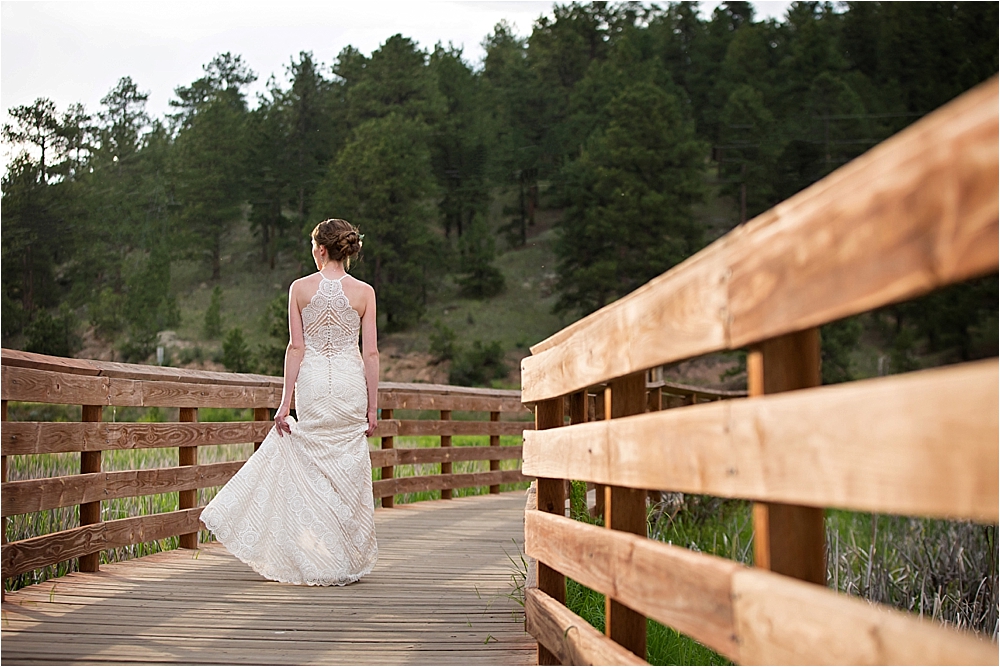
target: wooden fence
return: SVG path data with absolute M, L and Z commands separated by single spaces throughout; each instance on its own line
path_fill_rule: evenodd
M 863 664 L 929 663 L 998 664 L 998 646 L 970 634 L 826 589 L 824 507 L 994 523 L 998 520 L 998 364 L 996 359 L 821 388 L 818 326 L 998 270 L 998 84 L 993 78 L 627 296 L 536 345 L 522 364 L 523 400 L 536 406 L 536 430 L 525 434 L 523 471 L 539 480 L 525 517 L 526 554 L 538 561 L 536 587 L 527 589 L 527 628 L 540 641 L 539 664 L 642 664 L 647 617 L 673 627 L 738 663 Z M 755 568 L 647 539 L 644 488 L 754 500 Z M 712 352 L 746 348 L 749 397 L 651 412 L 644 374 L 649 369 Z M 607 484 L 606 529 L 564 517 L 565 479 Z M 565 607 L 565 575 L 608 596 L 605 637 Z M 606 382 L 611 406 L 592 423 L 586 397 Z
M 282 379 L 267 376 L 210 372 L 53 357 L 10 350 L 2 350 L 2 513 L 3 519 L 2 574 L 3 579 L 78 557 L 80 571 L 98 571 L 100 551 L 177 536 L 183 548 L 196 548 L 200 528 L 197 489 L 223 485 L 238 471 L 244 461 L 198 464 L 198 446 L 260 443 L 272 427 L 271 412 L 281 401 Z M 373 495 L 388 509 L 399 494 L 438 490 L 448 499 L 455 488 L 487 486 L 496 494 L 502 484 L 526 481 L 520 470 L 500 470 L 500 460 L 521 459 L 521 446 L 500 446 L 501 435 L 519 435 L 533 423 L 515 420 L 530 415 L 520 402 L 520 392 L 420 384 L 382 383 L 379 388 L 380 417 L 376 433 L 382 448 L 371 452 L 372 468 L 381 468 L 381 480 L 373 482 Z M 80 526 L 6 544 L 6 517 L 79 505 Z M 7 456 L 80 452 L 80 474 L 7 482 Z M 178 447 L 178 467 L 102 472 L 102 451 Z M 179 491 L 178 511 L 102 521 L 101 501 Z M 8 400 L 82 406 L 82 422 L 47 422 L 7 421 Z M 178 423 L 102 422 L 103 406 L 180 408 Z M 198 423 L 198 408 L 252 408 L 254 421 Z M 439 436 L 441 448 L 395 448 L 395 437 L 408 435 Z M 396 477 L 395 465 L 440 464 L 440 474 Z M 490 461 L 490 472 L 452 474 L 452 461 Z M 489 446 L 450 447 L 455 435 L 489 436 Z M 393 411 L 433 411 L 439 419 L 393 419 Z M 489 413 L 490 421 L 451 420 L 453 410 Z

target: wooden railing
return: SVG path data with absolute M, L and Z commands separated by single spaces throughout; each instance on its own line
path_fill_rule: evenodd
M 525 517 L 526 554 L 537 561 L 537 578 L 526 594 L 527 629 L 540 641 L 539 663 L 620 664 L 643 662 L 647 617 L 668 625 L 737 662 L 783 664 L 997 663 L 998 647 L 987 640 L 826 589 L 824 507 L 994 523 L 998 521 L 998 365 L 996 359 L 821 388 L 818 326 L 998 270 L 998 89 L 996 77 L 920 121 L 828 177 L 762 215 L 636 291 L 538 344 L 522 364 L 523 400 L 535 405 L 537 430 L 525 434 L 523 471 L 539 480 Z M 754 500 L 755 568 L 647 539 L 643 488 Z M 708 353 L 746 348 L 749 397 L 647 413 L 646 370 Z M 606 529 L 564 517 L 566 479 L 609 485 Z M 608 596 L 605 637 L 565 607 L 565 575 Z M 607 383 L 611 407 L 592 424 L 585 406 L 590 386 Z
M 78 557 L 80 571 L 98 571 L 100 551 L 179 536 L 180 547 L 196 549 L 200 525 L 197 489 L 222 485 L 238 471 L 244 461 L 198 464 L 198 446 L 260 443 L 272 426 L 270 411 L 280 404 L 282 378 L 245 374 L 221 373 L 53 357 L 10 350 L 2 350 L 2 510 L 3 520 L 2 575 L 4 579 Z M 516 419 L 529 417 L 517 391 L 416 384 L 382 383 L 379 388 L 380 418 L 375 436 L 381 439 L 381 449 L 370 452 L 373 468 L 381 468 L 381 479 L 372 483 L 374 500 L 381 498 L 383 507 L 392 507 L 395 495 L 438 490 L 448 499 L 453 489 L 489 486 L 492 493 L 499 493 L 500 485 L 527 480 L 518 469 L 500 470 L 500 460 L 521 459 L 521 446 L 500 446 L 501 435 L 519 435 L 534 424 Z M 6 544 L 6 517 L 79 505 L 80 526 Z M 7 456 L 80 452 L 80 474 L 8 482 Z M 178 447 L 178 467 L 102 472 L 102 452 L 113 450 Z M 179 492 L 179 510 L 115 520 L 102 520 L 101 501 Z M 32 402 L 83 406 L 81 422 L 7 421 L 8 401 Z M 179 408 L 178 423 L 102 422 L 103 406 Z M 198 408 L 252 408 L 253 421 L 198 423 Z M 439 436 L 441 448 L 395 448 L 395 437 L 411 435 Z M 402 464 L 441 464 L 441 474 L 396 477 L 394 468 Z M 488 461 L 491 471 L 452 474 L 452 461 Z M 489 436 L 489 446 L 450 447 L 452 435 Z M 452 410 L 489 413 L 490 421 L 451 421 Z M 393 411 L 432 411 L 439 419 L 393 419 Z

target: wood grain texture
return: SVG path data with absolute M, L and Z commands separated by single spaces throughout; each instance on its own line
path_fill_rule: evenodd
M 101 500 L 97 500 L 79 504 L 79 526 L 85 526 L 101 522 Z M 82 452 L 80 456 L 80 475 L 102 472 L 102 452 Z M 99 553 L 90 553 L 81 556 L 78 564 L 80 572 L 95 572 L 99 571 L 100 562 Z M 102 422 L 102 407 L 98 405 L 82 405 L 81 416 L 83 422 Z
M 526 413 L 525 409 L 521 402 L 520 392 L 512 391 L 500 395 L 468 393 L 438 393 L 431 390 L 417 390 L 418 386 L 411 385 L 412 389 L 404 390 L 384 391 L 380 384 L 379 397 L 379 408 L 417 410 L 438 410 L 481 411 L 485 412 L 496 411 L 512 413 Z
M 996 523 L 998 487 L 997 411 L 1000 376 L 996 359 L 753 399 L 717 402 L 553 430 L 525 432 L 522 469 L 527 476 L 569 478 L 641 489 L 659 489 L 814 506 Z
M 566 394 L 626 374 L 720 350 L 733 349 L 925 294 L 935 289 L 998 269 L 998 89 L 996 76 L 920 120 L 852 162 L 736 230 L 649 283 L 531 348 L 532 355 L 522 361 L 522 399 L 528 403 Z
M 825 533 L 825 513 L 823 508 L 780 503 L 768 503 L 756 502 L 753 507 L 755 566 L 823 586 L 827 577 Z M 814 327 L 803 331 L 787 334 L 762 342 L 752 348 L 748 356 L 758 357 L 754 364 L 748 364 L 748 389 L 751 398 L 819 386 L 821 382 L 821 350 L 819 329 Z
M 192 446 L 196 445 L 239 444 L 263 440 L 274 424 L 269 421 L 254 422 L 178 423 L 82 423 L 60 422 L 9 422 L 0 434 L 0 444 L 3 454 L 28 454 Z
M 96 473 L 9 482 L 2 483 L 2 515 L 7 516 L 112 499 L 175 492 L 184 490 L 205 488 L 225 484 L 243 465 L 242 461 L 167 468 Z
M 605 527 L 646 537 L 646 495 L 645 490 L 616 486 L 608 486 L 605 492 Z M 608 594 L 606 601 L 605 633 L 608 637 L 636 655 L 646 655 L 646 618 L 623 602 Z M 611 415 L 613 419 L 644 413 L 646 408 L 646 373 L 639 372 L 611 381 Z
M 108 549 L 170 537 L 198 529 L 201 508 L 191 509 L 103 522 L 9 543 L 3 545 L 0 557 L 3 578 L 11 577 L 37 568 Z
M 406 493 L 413 493 L 432 490 L 451 489 L 512 483 L 516 483 L 531 480 L 518 470 L 472 473 L 465 473 L 441 475 L 429 475 L 414 477 L 399 477 L 389 480 L 373 481 L 373 494 L 375 498 Z
M 735 659 L 738 653 L 730 596 L 732 574 L 741 566 L 731 561 L 664 544 L 624 532 L 597 527 L 552 514 L 529 510 L 525 517 L 525 553 L 584 585 L 622 602 L 632 609 L 687 634 L 728 657 Z
M 786 664 L 871 665 L 998 664 L 998 650 L 996 644 L 915 616 L 883 607 L 821 587 L 757 569 L 742 569 L 733 575 L 732 597 L 736 629 L 740 642 L 739 662 L 743 664 Z
M 495 461 L 515 459 L 521 459 L 522 450 L 521 446 L 471 447 L 466 446 L 442 449 L 434 448 L 397 448 L 370 451 L 370 456 L 373 468 L 388 466 L 461 461 L 473 461 L 486 460 Z
M 452 436 L 459 435 L 522 435 L 523 431 L 533 429 L 534 425 L 530 422 L 492 421 L 421 420 L 399 420 L 397 434 L 401 436 L 418 435 Z
M 558 659 L 561 664 L 572 665 L 644 665 L 648 663 L 603 635 L 580 617 L 537 588 L 526 589 L 525 602 L 526 629 Z
M 179 491 L 178 502 L 178 510 L 184 510 L 198 507 L 198 494 L 197 489 L 185 489 Z M 196 466 L 198 462 L 198 446 L 185 446 L 178 449 L 178 460 L 179 466 Z M 194 531 L 180 535 L 179 540 L 179 547 L 189 549 L 197 549 L 198 541 L 198 532 Z M 194 408 L 179 408 L 179 421 L 186 423 L 196 423 L 198 419 L 198 410 Z

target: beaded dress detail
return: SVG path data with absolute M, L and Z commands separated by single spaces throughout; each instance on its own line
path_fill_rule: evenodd
M 370 459 L 365 432 L 367 425 L 367 387 L 358 342 L 361 320 L 344 293 L 340 281 L 324 278 L 309 304 L 302 311 L 305 352 L 295 387 L 296 420 L 288 419 L 292 432 L 281 437 L 273 427 L 259 448 L 202 512 L 201 521 L 229 551 L 266 578 L 288 583 L 316 585 L 346 585 L 370 573 L 377 560 Z

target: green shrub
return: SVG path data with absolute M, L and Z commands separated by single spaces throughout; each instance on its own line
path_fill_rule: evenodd
M 430 347 L 429 351 L 434 358 L 433 363 L 439 363 L 443 361 L 450 360 L 455 357 L 456 347 L 456 335 L 455 331 L 443 324 L 439 320 L 434 323 L 434 331 L 429 335 Z
M 221 306 L 222 292 L 220 286 L 216 286 L 213 290 L 209 306 L 205 313 L 204 320 L 203 332 L 206 338 L 214 339 L 219 337 L 222 333 Z
M 223 348 L 221 360 L 224 366 L 229 370 L 235 372 L 250 372 L 253 370 L 250 349 L 245 340 L 241 329 L 237 327 L 230 330 L 227 334 L 223 344 Z
M 449 374 L 449 382 L 456 385 L 473 386 L 487 386 L 491 380 L 502 378 L 508 374 L 509 370 L 503 361 L 504 351 L 499 341 L 494 341 L 484 344 L 479 340 L 475 340 L 470 349 L 462 351 L 455 356 Z
M 57 316 L 52 316 L 48 311 L 39 311 L 34 320 L 26 329 L 27 341 L 25 349 L 30 352 L 66 357 L 70 357 L 80 346 L 80 339 L 76 332 L 77 324 L 77 319 L 67 305 L 63 304 Z

